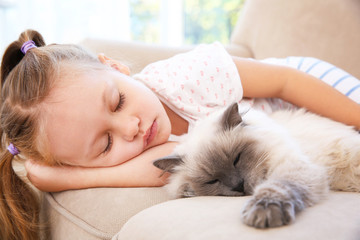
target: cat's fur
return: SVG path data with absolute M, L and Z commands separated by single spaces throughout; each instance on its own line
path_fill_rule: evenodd
M 245 224 L 258 228 L 276 227 L 288 224 L 295 219 L 295 214 L 306 208 L 315 204 L 325 197 L 329 189 L 360 192 L 360 134 L 350 127 L 302 110 L 292 111 L 278 111 L 269 116 L 256 110 L 251 110 L 241 117 L 238 112 L 238 104 L 233 104 L 228 108 L 198 123 L 189 135 L 184 136 L 172 155 L 155 161 L 154 165 L 164 170 L 172 173 L 167 189 L 176 197 L 201 196 L 212 195 L 233 196 L 253 195 L 242 211 L 242 219 Z

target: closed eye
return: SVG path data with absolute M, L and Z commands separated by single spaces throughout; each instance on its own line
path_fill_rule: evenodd
M 237 165 L 241 157 L 241 151 L 237 156 L 233 163 L 234 167 Z
M 115 112 L 121 110 L 121 108 L 122 108 L 125 101 L 125 96 L 124 94 L 119 92 L 119 100 L 117 105 L 114 111 Z
M 204 184 L 211 184 L 209 185 L 214 184 L 220 181 L 218 179 L 214 179 L 214 180 L 209 181 Z
M 107 144 L 103 152 L 103 154 L 105 154 L 109 152 L 110 151 L 113 144 L 113 140 L 111 135 L 112 134 L 108 133 L 108 137 Z

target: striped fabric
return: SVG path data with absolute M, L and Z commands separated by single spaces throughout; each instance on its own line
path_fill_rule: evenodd
M 331 64 L 315 58 L 309 57 L 289 57 L 285 58 L 268 58 L 261 61 L 264 62 L 278 65 L 282 65 L 294 68 L 307 73 L 320 79 L 326 83 L 330 85 L 336 89 L 356 102 L 360 104 L 360 80 L 351 75 L 343 70 Z

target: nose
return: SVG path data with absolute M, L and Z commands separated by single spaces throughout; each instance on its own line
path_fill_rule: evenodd
M 134 116 L 128 116 L 128 117 L 120 119 L 119 122 L 115 123 L 115 128 L 118 129 L 118 133 L 124 140 L 129 141 L 133 141 L 135 137 L 139 134 L 140 129 L 139 127 L 140 123 L 140 119 L 138 117 Z
M 242 178 L 237 184 L 236 186 L 231 189 L 232 191 L 243 192 L 244 192 L 244 181 Z

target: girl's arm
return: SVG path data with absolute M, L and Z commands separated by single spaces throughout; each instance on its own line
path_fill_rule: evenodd
M 317 78 L 293 68 L 268 64 L 256 61 L 236 57 L 233 58 L 239 72 L 242 83 L 244 93 L 244 97 L 259 98 L 269 97 L 280 98 L 297 106 L 305 108 L 313 112 L 318 114 L 346 124 L 354 126 L 360 130 L 360 105 L 345 96 L 327 84 Z
M 138 156 L 120 165 L 111 167 L 97 168 L 90 168 L 67 166 L 61 166 L 57 167 L 41 165 L 29 160 L 24 164 L 28 173 L 28 177 L 34 186 L 43 191 L 50 192 L 54 192 L 72 189 L 80 189 L 94 187 L 150 187 L 161 186 L 165 184 L 168 174 L 164 174 L 161 178 L 162 171 L 153 166 L 152 162 L 156 159 L 170 154 L 176 145 L 176 142 L 168 142 L 161 145 L 149 149 Z

